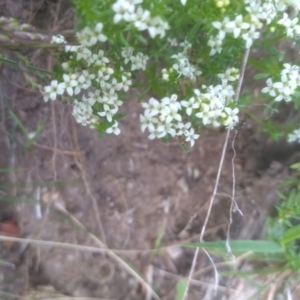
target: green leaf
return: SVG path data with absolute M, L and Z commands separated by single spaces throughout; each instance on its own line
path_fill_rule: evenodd
M 291 169 L 299 169 L 300 167 L 300 162 L 296 163 L 295 163 L 290 166 Z
M 176 300 L 183 300 L 184 294 L 187 287 L 188 281 L 187 279 L 182 279 L 177 283 L 176 288 Z
M 179 147 L 185 152 L 190 152 L 190 150 L 188 146 L 184 144 L 181 144 L 179 141 L 178 143 Z
M 139 95 L 138 99 L 138 103 L 139 102 L 144 98 L 147 93 L 148 95 L 148 93 L 151 88 L 152 87 L 148 87 Z
M 161 139 L 165 144 L 169 144 L 170 140 L 170 139 L 169 135 L 164 136 L 166 137 L 161 138 Z
M 284 245 L 285 244 L 296 239 L 300 237 L 300 224 L 298 225 L 293 227 L 287 230 L 283 235 L 281 241 Z
M 200 25 L 201 25 L 203 21 L 202 18 L 198 18 L 198 20 L 193 27 L 186 37 L 187 41 L 191 41 L 197 33 L 198 32 L 199 32 Z
M 284 252 L 280 244 L 273 241 L 257 240 L 234 240 L 229 242 L 231 249 L 234 254 L 238 254 L 245 253 L 250 251 L 256 254 L 283 254 Z M 190 247 L 195 248 L 202 247 L 208 249 L 217 250 L 221 251 L 225 253 L 227 252 L 226 247 L 226 241 L 217 241 L 213 242 L 202 242 L 186 244 L 181 244 L 181 246 L 186 247 Z
M 152 80 L 156 78 L 156 72 L 157 62 L 153 62 L 155 63 L 152 63 L 148 70 L 145 71 L 146 75 L 149 80 Z
M 123 32 L 121 31 L 119 36 L 121 41 L 123 45 L 127 47 L 131 47 L 131 45 L 129 44 L 127 40 L 124 36 Z
M 264 65 L 262 61 L 259 61 L 254 59 L 250 57 L 248 60 L 248 63 L 255 68 L 263 72 L 269 71 L 268 70 Z
M 119 113 L 115 114 L 113 118 L 114 120 L 118 120 L 126 116 L 128 114 L 125 112 L 121 113 Z M 113 122 L 109 124 L 113 125 L 115 123 Z
M 287 198 L 281 191 L 277 190 L 275 190 L 276 194 L 281 198 L 279 199 L 286 200 Z
M 9 113 L 12 119 L 19 127 L 25 136 L 27 137 L 28 133 L 26 128 L 25 128 L 23 124 L 15 114 L 10 110 L 9 109 Z
M 256 80 L 257 80 L 266 78 L 270 76 L 270 74 L 268 73 L 259 73 L 261 74 L 257 74 L 252 78 Z

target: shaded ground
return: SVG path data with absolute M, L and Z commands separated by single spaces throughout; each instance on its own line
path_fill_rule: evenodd
M 20 200 L 13 207 L 0 202 L 2 224 L 15 219 L 17 230 L 17 235 L 24 238 L 69 243 L 74 245 L 71 250 L 56 246 L 39 246 L 31 243 L 13 244 L 1 244 L 0 256 L 4 263 L 0 265 L 0 290 L 7 293 L 32 297 L 32 291 L 37 290 L 37 286 L 48 286 L 47 295 L 50 286 L 61 293 L 75 297 L 95 297 L 99 299 L 145 299 L 145 289 L 107 254 L 96 251 L 80 251 L 76 245 L 99 246 L 88 232 L 95 234 L 112 249 L 126 250 L 121 253 L 147 278 L 153 269 L 153 286 L 162 299 L 174 299 L 174 287 L 180 276 L 187 276 L 193 256 L 193 251 L 175 246 L 184 241 L 197 241 L 206 215 L 208 201 L 212 194 L 225 136 L 224 130 L 209 130 L 205 132 L 190 153 L 185 153 L 173 142 L 166 146 L 160 141 L 149 141 L 138 127 L 140 106 L 135 99 L 139 94 L 133 90 L 131 101 L 124 107 L 129 113 L 121 123 L 121 136 L 107 136 L 101 140 L 93 130 L 76 124 L 71 114 L 71 106 L 60 102 L 44 103 L 40 94 L 26 87 L 16 68 L 1 66 L 0 90 L 7 100 L 1 102 L 1 167 L 23 168 L 17 172 L 12 172 L 7 176 L 2 175 L 2 180 L 8 179 L 13 183 L 26 183 L 26 186 L 1 191 Z M 234 215 L 231 238 L 262 238 L 265 219 L 278 199 L 274 191 L 277 186 L 287 175 L 287 166 L 299 154 L 297 149 L 283 143 L 273 144 L 266 137 L 259 135 L 257 126 L 249 118 L 235 143 L 237 154 L 234 164 L 236 173 L 236 200 L 244 216 Z M 205 236 L 205 240 L 218 240 L 226 238 L 232 189 L 232 165 L 233 149 L 229 143 L 218 193 Z M 55 13 L 60 5 L 59 20 L 71 20 L 63 16 L 71 14 L 69 7 L 50 1 L 23 1 L 17 2 L 5 1 L 1 8 L 4 14 L 17 17 L 43 27 L 48 19 L 52 20 L 51 12 Z M 213 283 L 213 274 L 209 271 L 195 276 L 199 283 L 192 286 L 189 299 L 218 299 L 233 293 L 229 289 L 220 289 L 219 294 L 213 298 L 207 285 Z M 46 120 L 45 127 L 35 144 L 24 150 L 25 137 L 9 118 L 7 113 L 9 106 L 29 131 L 33 131 L 41 120 Z M 43 50 L 30 53 L 36 66 L 51 66 L 51 62 Z M 153 257 L 148 250 L 153 249 L 160 231 L 164 233 L 161 245 L 169 250 Z M 197 270 L 210 265 L 205 256 L 200 254 Z M 40 218 L 37 204 L 28 204 L 32 198 L 39 201 L 42 213 Z M 58 28 L 68 28 L 68 24 L 57 21 Z M 245 291 L 241 290 L 236 299 L 244 299 Z M 224 280 L 220 284 L 229 287 L 231 283 Z M 75 219 L 83 225 L 85 229 L 73 223 Z M 0 299 L 12 299 L 7 294 Z

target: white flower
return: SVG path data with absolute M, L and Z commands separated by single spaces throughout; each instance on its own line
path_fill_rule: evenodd
M 293 132 L 288 135 L 288 142 L 291 143 L 295 142 L 300 143 L 300 127 L 299 129 L 295 129 Z
M 167 40 L 170 46 L 173 47 L 177 47 L 178 46 L 178 42 L 177 42 L 176 38 L 168 38 Z
M 89 47 L 95 45 L 98 41 L 103 42 L 107 41 L 107 37 L 102 33 L 103 25 L 102 23 L 98 23 L 93 30 L 88 27 L 86 27 L 82 30 L 76 34 L 77 37 L 81 45 L 85 47 Z
M 226 29 L 231 32 L 233 32 L 234 37 L 236 38 L 240 35 L 242 30 L 247 29 L 250 27 L 250 24 L 245 22 L 243 22 L 243 17 L 242 15 L 238 15 L 235 19 L 234 21 L 231 21 L 226 24 L 225 25 Z
M 133 56 L 133 48 L 129 47 L 124 48 L 124 46 L 122 49 L 121 56 L 125 58 L 124 61 L 126 65 L 129 61 L 130 61 L 132 56 Z
M 293 37 L 295 33 L 299 32 L 300 28 L 299 30 L 298 19 L 299 18 L 290 19 L 286 12 L 285 14 L 284 12 L 283 17 L 283 18 L 278 21 L 278 23 L 286 28 L 286 32 L 288 37 Z
M 214 37 L 210 37 L 209 41 L 208 42 L 208 46 L 212 47 L 211 48 L 211 50 L 209 54 L 211 56 L 215 54 L 216 53 L 221 53 L 222 49 L 222 39 L 218 36 Z
M 115 135 L 119 135 L 121 131 L 120 130 L 118 127 L 118 123 L 116 120 L 113 125 L 105 131 L 107 132 L 105 133 L 114 133 Z
M 162 79 L 166 81 L 169 81 L 169 75 L 170 77 L 168 70 L 164 68 L 163 70 L 162 68 Z
M 54 100 L 56 100 L 57 96 L 57 95 L 61 95 L 63 94 L 66 87 L 65 83 L 58 83 L 58 81 L 56 80 L 52 80 L 49 86 L 45 86 L 44 89 L 44 100 L 46 103 L 49 99 Z
M 97 41 L 104 42 L 108 39 L 107 38 L 103 33 L 102 35 L 103 25 L 102 23 L 97 23 L 94 29 L 94 33 L 91 38 L 91 42 L 95 42 L 96 43 Z
M 92 53 L 89 48 L 83 47 L 79 47 L 76 52 L 77 52 L 77 56 L 76 59 L 79 60 L 82 58 L 83 59 L 87 61 L 92 57 Z
M 269 93 L 270 96 L 275 97 L 276 95 L 276 90 L 273 83 L 271 78 L 269 78 L 268 80 L 267 78 L 266 84 L 267 82 L 267 87 L 266 87 L 262 89 L 262 93 Z
M 197 102 L 195 102 L 195 97 L 191 97 L 188 101 L 181 101 L 182 106 L 186 107 L 186 112 L 189 117 L 192 113 L 193 109 L 195 109 L 199 108 L 199 103 Z
M 299 66 L 295 65 L 292 65 L 288 63 L 285 63 L 283 64 L 284 68 L 281 72 L 282 76 L 283 74 L 287 74 L 290 78 L 290 79 L 294 80 L 298 80 L 296 79 L 298 78 L 300 69 Z
M 93 115 L 92 114 L 92 109 L 88 102 L 80 102 L 76 100 L 74 102 L 73 111 L 72 113 L 78 123 L 80 123 L 84 126 L 91 123 Z
M 59 34 L 55 35 L 53 35 L 51 39 L 51 43 L 56 43 L 60 44 L 62 43 L 66 43 L 66 41 L 63 35 Z
M 78 83 L 80 84 L 83 89 L 86 89 L 90 87 L 92 83 L 92 79 L 93 81 L 95 78 L 95 74 L 90 73 L 86 70 L 82 70 L 82 72 L 78 79 Z
M 131 61 L 132 63 L 131 70 L 133 70 L 131 71 L 140 69 L 145 70 L 146 68 L 147 62 L 149 58 L 148 56 L 143 54 L 144 53 L 138 52 L 136 56 L 131 56 Z
M 80 88 L 79 88 L 78 83 L 76 79 L 77 76 L 75 74 L 71 74 L 70 76 L 66 74 L 63 74 L 63 77 L 67 93 L 71 96 L 73 96 L 74 92 L 73 88 L 77 86 L 75 95 L 76 93 L 77 95 L 80 92 Z M 78 88 L 79 90 L 79 92 L 78 93 Z
M 237 108 L 232 109 L 228 107 L 225 107 L 224 111 L 225 111 L 227 115 L 226 118 L 227 118 L 224 122 L 224 124 L 227 128 L 231 129 L 238 123 L 239 119 L 239 118 L 237 114 L 239 113 L 239 109 Z
M 277 89 L 280 94 L 280 95 L 275 98 L 275 101 L 280 101 L 285 97 L 283 96 L 288 96 L 292 95 L 297 87 L 297 85 L 295 81 L 289 79 L 287 75 L 286 74 L 282 74 L 281 78 L 281 82 L 277 82 L 272 85 Z
M 226 36 L 226 32 L 228 32 L 227 25 L 230 21 L 231 20 L 227 17 L 225 17 L 222 22 L 216 21 L 212 22 L 212 24 L 215 28 L 219 30 L 217 38 L 222 41 L 225 37 Z
M 122 75 L 122 87 L 125 92 L 126 92 L 128 91 L 130 86 L 131 86 L 132 82 L 132 80 L 128 79 L 126 76 Z
M 160 135 L 160 139 L 161 138 L 167 135 L 168 134 L 170 134 L 173 138 L 176 134 L 176 131 L 171 123 L 162 123 L 157 127 L 157 131 L 161 133 Z
M 191 123 L 189 122 L 185 124 L 182 122 L 178 122 L 175 126 L 175 128 L 177 131 L 176 135 L 181 136 L 181 135 L 185 135 L 188 131 L 188 130 L 191 126 Z
M 156 120 L 149 114 L 147 114 L 146 111 L 144 115 L 140 115 L 140 119 L 141 127 L 142 132 L 144 132 L 147 127 L 149 130 L 150 131 L 154 131 L 155 127 L 154 128 L 154 123 L 156 123 Z
M 184 52 L 188 51 L 187 50 L 192 48 L 192 44 L 186 40 L 185 41 L 180 43 L 179 46 L 183 47 L 184 48 Z
M 149 103 L 142 103 L 142 105 L 145 109 L 145 113 L 146 115 L 150 115 L 152 117 L 156 115 L 161 112 L 162 107 L 160 102 L 154 98 L 153 97 L 149 99 Z
M 161 138 L 165 136 L 164 132 L 160 132 L 162 131 L 157 128 L 154 128 L 153 132 L 152 130 L 149 136 L 147 137 L 152 140 L 155 138 Z
M 104 56 L 104 51 L 99 49 L 98 54 L 93 54 L 91 59 L 90 62 L 91 63 L 96 65 L 97 66 L 104 66 L 104 65 L 109 63 L 110 62 L 108 58 Z
M 223 84 L 227 84 L 227 81 L 234 81 L 238 80 L 239 76 L 239 71 L 235 68 L 227 68 L 224 74 L 222 73 L 218 74 L 217 76 L 221 79 Z
M 168 30 L 170 28 L 168 23 L 163 21 L 160 17 L 156 16 L 157 17 L 151 18 L 148 22 L 148 26 L 147 28 L 150 35 L 153 38 L 158 35 L 160 35 L 160 38 L 162 38 L 165 36 L 166 30 Z
M 118 107 L 116 106 L 115 105 L 112 109 L 108 104 L 104 104 L 103 109 L 104 107 L 104 111 L 102 112 L 98 112 L 98 116 L 99 115 L 103 117 L 106 117 L 109 122 L 112 122 L 112 116 L 118 111 Z
M 111 72 L 108 72 L 108 68 L 104 67 L 98 70 L 98 78 L 100 82 L 100 85 L 103 81 L 107 81 L 110 78 Z
M 242 38 L 246 41 L 246 48 L 248 49 L 252 46 L 253 40 L 258 39 L 260 34 L 256 30 L 255 26 L 253 25 L 252 24 L 250 28 L 246 33 L 242 34 Z
M 177 63 L 173 64 L 172 68 L 179 74 L 179 76 L 183 75 L 185 77 L 192 80 L 195 80 L 197 75 L 198 76 L 201 75 L 202 72 L 189 62 L 188 58 L 187 58 L 185 53 L 177 53 L 179 54 L 172 55 L 171 58 L 173 58 L 177 59 Z
M 182 5 L 185 6 L 187 1 L 188 0 L 180 0 Z
M 189 130 L 186 130 L 185 134 L 186 138 L 186 142 L 190 142 L 191 147 L 193 147 L 195 143 L 195 140 L 199 138 L 200 136 L 199 134 L 195 134 L 194 128 L 190 128 Z
M 80 47 L 81 46 L 77 46 L 67 45 L 65 47 L 65 52 L 77 52 Z
M 135 7 L 130 1 L 123 0 L 119 0 L 115 3 L 114 3 L 112 7 L 115 13 L 114 19 L 114 23 L 117 23 L 121 21 L 122 20 L 124 20 L 128 22 L 132 21 L 134 13 Z
M 133 20 L 132 20 L 136 28 L 141 31 L 146 30 L 148 27 L 148 25 L 147 25 L 150 21 L 151 15 L 150 17 L 150 13 L 148 10 L 144 10 L 140 7 L 138 7 L 138 8 L 134 15 L 133 16 Z

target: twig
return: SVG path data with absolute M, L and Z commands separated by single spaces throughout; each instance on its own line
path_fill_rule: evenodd
M 33 145 L 39 148 L 47 150 L 52 151 L 56 150 L 59 154 L 60 153 L 68 155 L 80 156 L 84 153 L 82 152 L 81 152 L 66 150 L 57 148 L 55 149 L 52 147 L 51 147 L 44 145 L 39 144 L 35 142 L 31 145 Z
M 237 129 L 234 137 L 232 141 L 232 147 L 234 155 L 233 156 L 231 161 L 232 169 L 232 178 L 233 182 L 232 187 L 232 193 L 230 209 L 229 214 L 229 222 L 227 230 L 226 243 L 226 249 L 232 260 L 236 257 L 233 255 L 229 241 L 230 241 L 230 231 L 233 220 L 232 219 L 232 214 L 235 210 L 239 212 L 242 217 L 243 215 L 242 211 L 239 208 L 235 200 L 235 193 L 236 187 L 235 189 L 236 184 L 235 169 L 234 162 L 236 157 L 235 142 L 239 134 L 239 130 Z M 235 101 L 237 102 L 240 94 L 243 81 L 246 67 L 250 51 L 250 48 L 245 51 L 244 56 L 240 70 L 240 76 L 235 95 Z
M 217 193 L 221 173 L 223 166 L 225 156 L 228 143 L 231 130 L 230 127 L 227 131 L 226 137 L 224 143 L 220 162 L 219 164 L 218 171 L 214 188 L 213 194 L 210 200 L 209 206 L 203 226 L 200 235 L 200 239 L 199 237 L 200 242 L 203 242 L 203 238 L 206 227 L 210 216 L 214 200 Z M 245 70 L 247 63 L 249 55 L 250 49 L 247 49 L 244 55 L 240 71 L 240 75 L 235 95 L 235 100 L 236 102 L 239 98 L 244 77 Z M 190 283 L 191 282 L 196 265 L 197 260 L 199 253 L 199 249 L 201 248 L 197 248 L 194 255 L 192 264 L 188 278 L 188 280 L 183 299 L 187 299 L 186 298 L 188 294 Z
M 201 231 L 200 238 L 199 237 L 200 242 L 203 242 L 203 238 L 204 234 L 211 212 L 214 200 L 217 193 L 218 186 L 221 173 L 225 156 L 228 142 L 231 129 L 228 129 L 223 147 L 221 158 L 219 165 L 218 171 L 214 188 L 213 194 L 210 200 L 207 214 Z M 200 248 L 198 247 L 195 252 L 193 259 L 192 265 L 190 271 L 186 288 L 183 298 L 184 300 L 187 297 L 190 283 L 196 266 L 197 259 L 199 254 L 199 250 Z
M 161 273 L 169 277 L 175 278 L 181 280 L 182 278 L 181 276 L 167 271 L 162 269 L 158 269 L 160 273 Z M 197 286 L 212 286 L 212 284 L 210 283 L 205 282 L 193 279 L 191 280 L 191 284 L 193 284 Z M 222 291 L 226 292 L 230 291 L 232 292 L 236 292 L 236 290 L 228 287 L 229 286 L 220 286 L 220 284 L 217 288 Z
M 108 248 L 99 238 L 90 232 L 88 232 L 85 226 L 76 218 L 66 210 L 63 206 L 58 203 L 55 203 L 55 208 L 68 217 L 77 225 L 82 229 L 87 232 L 87 233 L 92 240 L 102 248 L 106 248 L 108 250 L 107 254 L 118 263 L 130 274 L 139 282 L 140 282 L 147 291 L 147 292 L 151 293 L 154 298 L 159 300 L 161 299 L 147 282 L 144 278 L 127 263 L 113 251 Z
M 53 178 L 55 182 L 57 179 L 56 162 L 56 158 L 57 138 L 56 119 L 55 114 L 55 108 L 54 103 L 55 102 L 51 101 L 52 120 L 53 136 L 53 141 L 54 145 L 52 157 Z M 37 238 L 40 239 L 45 226 L 48 220 L 48 218 L 50 207 L 50 206 L 52 202 L 51 199 L 47 205 L 45 213 L 42 222 L 41 226 L 38 233 Z M 40 249 L 41 248 L 37 247 L 37 256 L 36 269 L 37 271 L 40 263 Z M 51 58 L 49 58 L 48 61 L 48 69 L 50 69 L 51 65 Z
M 96 221 L 101 238 L 103 241 L 105 245 L 106 243 L 105 232 L 102 224 L 99 212 L 97 201 L 92 192 L 89 183 L 87 179 L 86 172 L 80 160 L 80 156 L 79 158 L 75 157 L 75 160 L 81 172 L 81 176 L 84 183 L 85 189 L 89 197 L 92 201 L 93 208 L 95 216 Z M 72 125 L 73 141 L 76 149 L 79 153 L 80 149 L 78 142 L 76 127 L 74 119 L 72 119 Z

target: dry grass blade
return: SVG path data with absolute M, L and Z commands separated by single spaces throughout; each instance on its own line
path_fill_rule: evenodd
M 225 156 L 228 143 L 231 129 L 228 129 L 224 143 L 221 157 L 217 174 L 216 181 L 214 187 L 213 194 L 210 200 L 209 205 L 209 206 L 203 226 L 201 231 L 199 240 L 202 242 L 211 212 L 215 197 L 217 193 L 218 187 Z M 237 101 L 239 97 L 241 90 L 241 88 L 243 81 L 245 70 L 247 63 L 249 55 L 250 49 L 247 49 L 244 55 L 243 61 L 241 65 L 240 74 L 240 75 L 235 95 L 235 101 Z M 188 278 L 186 289 L 184 294 L 183 299 L 186 299 L 188 294 L 189 287 L 189 283 L 191 282 L 196 265 L 197 260 L 199 253 L 199 248 L 197 248 L 194 255 L 191 269 Z

